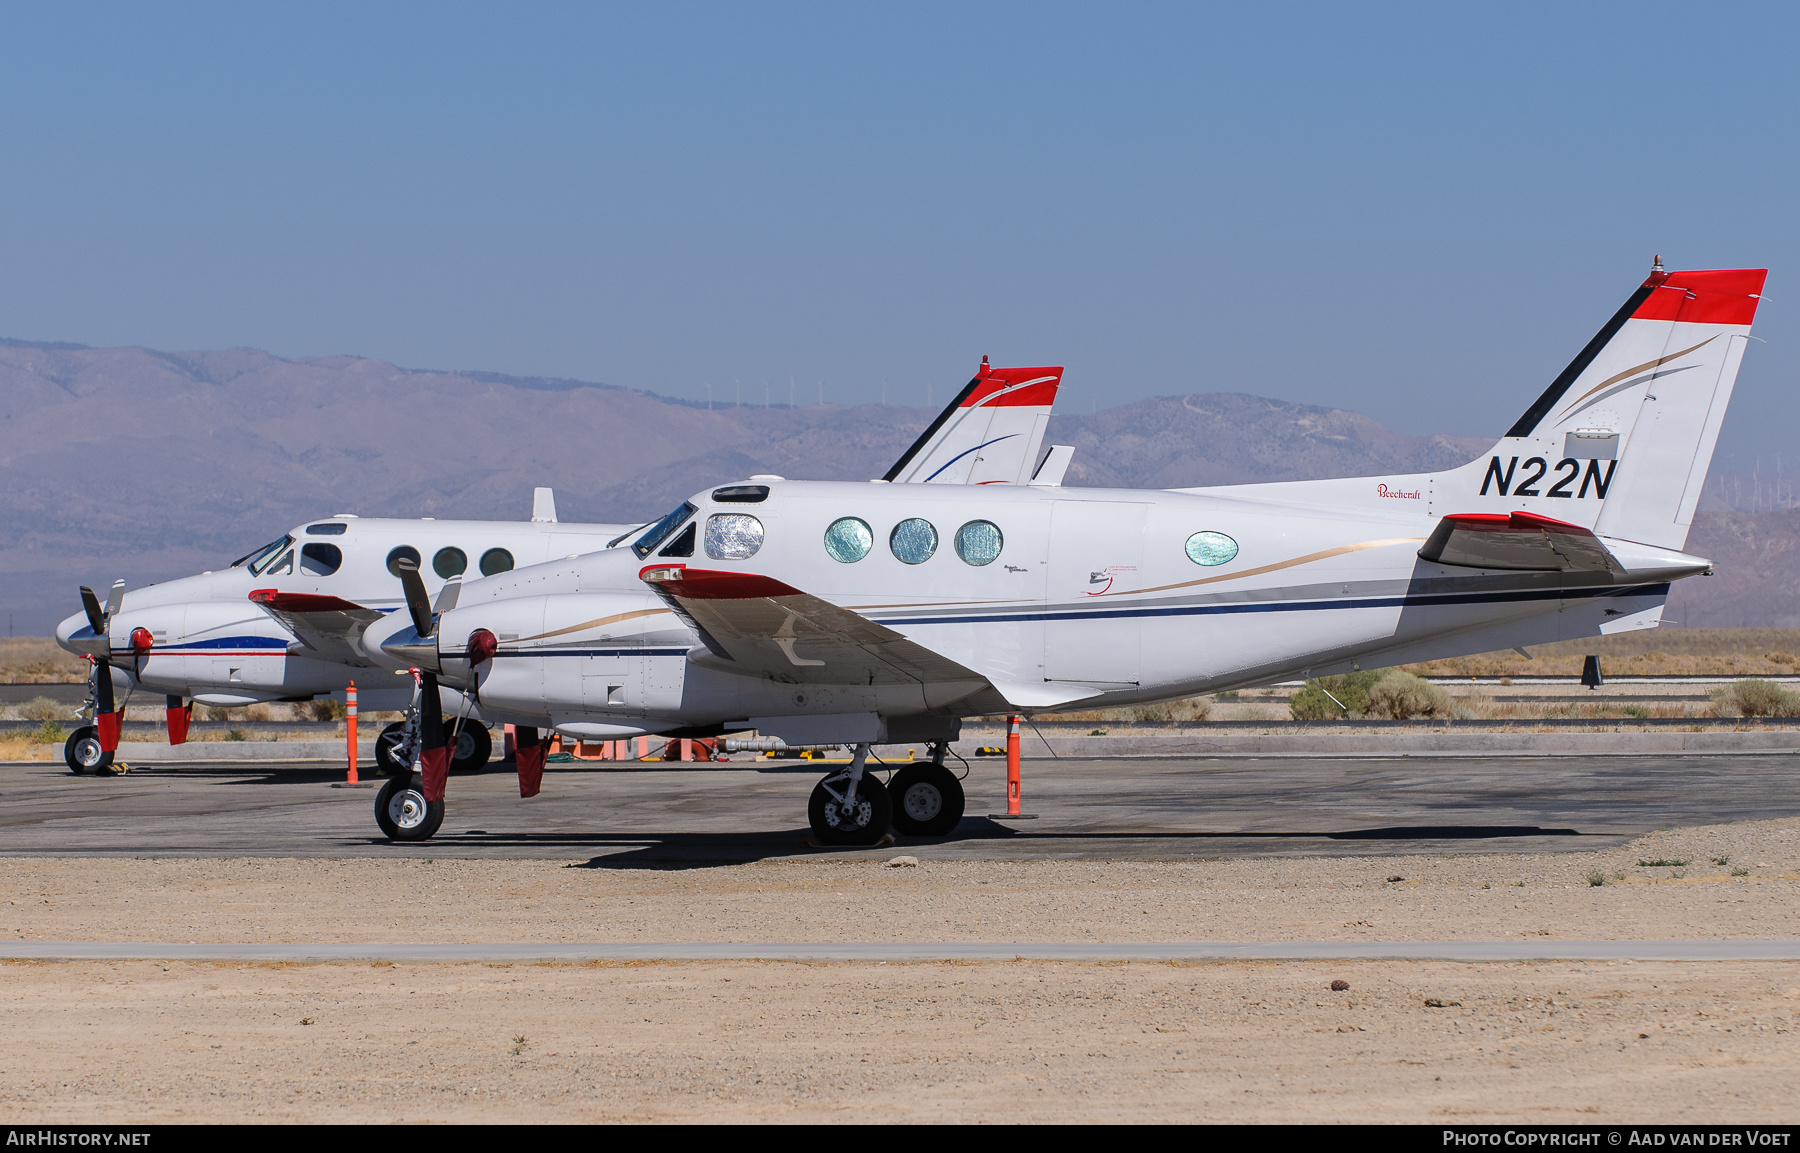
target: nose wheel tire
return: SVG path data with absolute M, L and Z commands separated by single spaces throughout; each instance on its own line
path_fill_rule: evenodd
M 839 799 L 848 789 L 847 777 L 829 778 L 816 785 L 809 800 L 808 810 L 809 822 L 816 838 L 823 844 L 848 846 L 873 845 L 887 832 L 891 824 L 892 808 L 887 789 L 871 774 L 862 778 L 854 804 L 844 805 Z
M 423 841 L 434 835 L 442 825 L 445 809 L 443 801 L 426 802 L 420 783 L 410 773 L 389 779 L 377 794 L 375 812 L 377 823 L 390 841 L 403 842 Z
M 489 730 L 481 723 L 465 720 L 452 750 L 451 772 L 479 772 L 489 763 L 492 751 L 492 738 Z
M 961 782 L 947 769 L 939 764 L 908 765 L 894 774 L 886 787 L 891 801 L 893 828 L 908 835 L 937 836 L 954 830 L 964 814 L 965 798 Z
M 75 775 L 84 775 L 91 772 L 101 776 L 109 773 L 115 754 L 102 750 L 96 727 L 84 726 L 77 729 L 67 738 L 64 748 L 65 762 Z

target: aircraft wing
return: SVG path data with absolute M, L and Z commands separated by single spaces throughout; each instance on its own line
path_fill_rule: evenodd
M 357 644 L 365 627 L 384 616 L 381 611 L 328 595 L 288 593 L 273 589 L 262 589 L 250 592 L 249 598 L 294 635 L 302 646 L 322 659 L 362 667 L 371 665 Z
M 1487 513 L 1451 514 L 1441 520 L 1417 554 L 1424 560 L 1447 565 L 1508 570 L 1609 572 L 1623 576 L 1627 570 L 1592 531 L 1581 526 L 1530 513 L 1516 511 L 1509 514 Z
M 663 564 L 644 569 L 639 576 L 677 613 L 695 627 L 715 656 L 725 659 L 733 670 L 789 683 L 857 684 L 958 683 L 986 685 L 984 676 L 856 613 L 768 577 Z

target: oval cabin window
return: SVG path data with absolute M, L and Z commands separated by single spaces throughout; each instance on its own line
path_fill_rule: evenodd
M 869 524 L 857 517 L 844 517 L 833 522 L 827 529 L 824 536 L 824 544 L 828 555 L 838 562 L 853 563 L 864 558 L 872 548 L 873 534 Z
M 890 547 L 895 557 L 904 563 L 914 565 L 923 563 L 933 555 L 938 544 L 938 537 L 934 526 L 924 519 L 913 518 L 901 522 L 893 530 L 890 537 Z
M 998 558 L 1003 547 L 1003 536 L 998 527 L 984 520 L 968 522 L 958 530 L 954 542 L 956 552 L 963 561 L 973 566 L 985 566 Z
M 1197 564 L 1210 567 L 1225 564 L 1238 554 L 1238 543 L 1232 538 L 1216 531 L 1202 531 L 1194 534 L 1187 540 L 1185 550 L 1189 559 Z

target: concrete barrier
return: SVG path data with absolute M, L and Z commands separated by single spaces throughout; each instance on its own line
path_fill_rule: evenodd
M 1600 755 L 1674 753 L 1800 752 L 1800 730 L 1720 731 L 1663 731 L 1593 732 L 1428 731 L 1424 732 L 1185 733 L 1078 736 L 1026 733 L 1022 752 L 1027 759 L 1133 757 L 1277 756 L 1514 755 Z M 970 745 L 998 746 L 1003 732 L 965 729 L 958 750 Z
M 347 766 L 347 747 L 345 739 L 328 740 L 244 741 L 193 742 L 177 746 L 154 742 L 121 742 L 114 759 L 127 763 L 182 763 L 256 761 L 283 761 L 336 762 Z M 373 764 L 375 740 L 370 738 L 358 741 L 359 762 Z

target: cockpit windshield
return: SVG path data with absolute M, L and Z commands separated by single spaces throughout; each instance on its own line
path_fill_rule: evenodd
M 655 523 L 630 546 L 639 558 L 646 556 L 694 515 L 697 506 L 686 502 Z
M 235 560 L 230 567 L 238 567 L 246 564 L 253 575 L 261 576 L 263 572 L 295 539 L 291 536 L 285 536 Z

